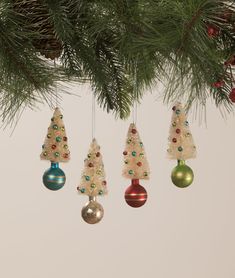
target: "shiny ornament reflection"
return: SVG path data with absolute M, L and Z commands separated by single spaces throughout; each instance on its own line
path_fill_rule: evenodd
M 50 190 L 55 191 L 56 191 L 60 189 L 64 186 L 66 179 L 65 173 L 59 168 L 59 163 L 56 163 L 52 162 L 51 164 L 51 168 L 46 171 L 43 176 L 43 184 L 46 185 L 44 186 Z
M 139 179 L 132 179 L 132 184 L 126 189 L 125 194 L 125 200 L 128 205 L 134 208 L 137 208 L 142 206 L 146 203 L 147 199 L 147 192 L 144 187 L 139 184 Z
M 104 214 L 104 210 L 102 206 L 97 202 L 95 197 L 89 197 L 89 201 L 82 209 L 81 214 L 84 221 L 89 224 L 94 224 L 99 223 L 102 219 Z

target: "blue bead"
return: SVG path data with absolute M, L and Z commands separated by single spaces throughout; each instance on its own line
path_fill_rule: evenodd
M 46 171 L 43 176 L 43 183 L 45 186 L 47 188 L 54 191 L 61 189 L 64 186 L 66 179 L 65 173 L 59 168 L 59 164 L 57 163 L 52 163 L 51 166 L 51 168 Z

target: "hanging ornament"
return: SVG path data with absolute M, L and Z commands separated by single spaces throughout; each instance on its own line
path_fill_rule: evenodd
M 191 168 L 185 164 L 185 159 L 196 158 L 196 148 L 194 144 L 192 135 L 189 128 L 189 124 L 187 120 L 185 112 L 181 104 L 177 103 L 174 107 L 176 108 L 173 110 L 172 121 L 170 129 L 169 141 L 168 156 L 170 159 L 174 159 L 178 161 L 178 165 L 173 169 L 171 176 L 172 182 L 178 187 L 183 188 L 189 186 L 193 182 L 194 176 L 193 172 Z
M 139 180 L 142 179 L 146 180 L 149 179 L 150 170 L 149 169 L 149 165 L 146 157 L 143 143 L 140 137 L 136 127 L 134 123 L 131 123 L 127 135 L 126 144 L 125 149 L 123 153 L 124 157 L 124 161 L 123 176 L 128 179 L 132 180 L 132 184 L 126 189 L 125 196 L 126 203 L 130 206 L 135 208 L 140 207 L 144 205 L 147 199 L 147 193 L 145 189 L 139 184 Z
M 102 196 L 107 194 L 107 184 L 105 176 L 104 165 L 102 160 L 102 156 L 100 152 L 100 147 L 95 139 L 93 139 L 86 159 L 85 160 L 85 167 L 82 173 L 80 185 L 77 189 L 79 193 L 85 195 L 89 196 L 89 202 L 83 207 L 82 212 L 82 216 L 83 220 L 89 224 L 95 224 L 101 221 L 103 217 L 104 213 L 103 207 L 96 200 L 98 196 Z
M 43 176 L 43 182 L 45 186 L 49 189 L 54 191 L 60 189 L 64 186 L 66 179 L 64 172 L 59 168 L 59 162 L 67 162 L 70 158 L 70 154 L 67 143 L 67 139 L 64 125 L 63 120 L 63 116 L 58 108 L 56 108 L 52 117 L 50 126 L 49 126 L 45 141 L 42 147 L 42 152 L 40 156 L 42 160 L 47 160 L 51 161 L 51 168 L 46 171 Z
M 230 100 L 234 103 L 235 103 L 235 88 L 233 88 L 230 93 L 229 96 Z

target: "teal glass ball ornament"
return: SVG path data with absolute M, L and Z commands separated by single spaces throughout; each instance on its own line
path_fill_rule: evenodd
M 173 184 L 180 188 L 184 188 L 187 187 L 192 184 L 192 183 L 194 179 L 194 175 L 193 171 L 190 167 L 186 165 L 184 160 L 178 160 L 178 165 L 172 170 L 171 177 Z
M 57 163 L 51 162 L 51 168 L 46 171 L 43 176 L 43 184 L 46 185 L 44 186 L 50 190 L 55 191 L 56 191 L 60 189 L 64 186 L 66 179 L 65 173 L 59 168 L 59 163 Z

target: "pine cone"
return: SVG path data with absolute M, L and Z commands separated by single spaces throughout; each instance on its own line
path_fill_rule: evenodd
M 38 35 L 35 36 L 32 41 L 33 46 L 43 55 L 47 58 L 49 58 L 53 60 L 60 57 L 63 49 L 61 41 L 57 39 L 55 34 L 54 27 L 52 23 L 49 19 L 49 13 L 46 6 L 39 0 L 31 0 L 29 1 L 25 0 L 15 0 L 14 3 L 14 10 L 22 16 L 22 20 L 31 30 L 33 32 Z

